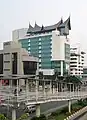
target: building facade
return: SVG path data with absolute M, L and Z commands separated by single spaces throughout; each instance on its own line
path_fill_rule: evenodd
M 38 26 L 35 22 L 35 26 L 33 28 L 29 23 L 29 28 L 27 32 L 26 37 L 19 39 L 19 43 L 20 41 L 22 45 L 22 47 L 27 49 L 29 53 L 30 54 L 34 56 L 39 58 L 39 71 L 46 75 L 52 75 L 56 72 L 60 75 L 62 76 L 68 73 L 69 71 L 70 55 L 70 48 L 69 39 L 67 37 L 69 34 L 69 30 L 71 30 L 70 21 L 70 16 L 64 23 L 63 20 L 60 20 L 57 24 L 50 26 L 46 26 L 45 28 L 42 24 L 42 27 Z
M 85 52 L 82 51 L 79 45 L 76 45 L 72 47 L 70 51 L 70 74 L 73 75 L 81 76 L 83 73 L 84 59 Z
M 28 29 L 29 28 L 22 28 L 20 29 L 19 29 L 12 31 L 12 40 L 17 40 L 22 38 L 27 35 L 26 34 L 26 33 Z
M 25 51 L 27 50 L 21 47 L 21 44 L 18 43 L 18 41 L 10 41 L 8 42 L 4 42 L 3 45 L 3 50 L 0 50 L 0 64 L 1 62 L 0 67 L 0 74 L 4 75 L 2 76 L 15 75 L 27 75 L 27 74 L 29 75 L 33 74 L 31 75 L 36 75 L 36 74 L 38 71 L 38 58 L 31 56 L 29 56 L 28 51 Z

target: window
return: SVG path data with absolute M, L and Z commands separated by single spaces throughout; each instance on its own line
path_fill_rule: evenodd
M 71 60 L 77 60 L 77 58 L 71 58 Z
M 10 71 L 10 69 L 4 69 L 4 71 Z
M 41 42 L 39 42 L 39 45 L 41 45 Z
M 41 50 L 39 50 L 39 53 L 41 53 Z
M 39 46 L 39 49 L 41 49 L 41 46 Z
M 30 50 L 30 47 L 27 49 Z
M 77 67 L 77 65 L 70 65 L 70 67 Z
M 30 43 L 27 45 L 30 46 Z
M 41 41 L 41 38 L 39 38 L 39 41 Z
M 9 55 L 11 53 L 4 53 L 4 55 Z
M 30 42 L 30 38 L 29 41 L 27 42 Z
M 70 64 L 74 64 L 78 62 L 70 62 Z
M 28 51 L 29 54 L 32 52 Z
M 4 63 L 9 63 L 11 61 L 4 61 Z
M 39 57 L 41 57 L 41 54 L 39 54 Z
M 41 62 L 41 59 L 39 59 L 39 62 Z

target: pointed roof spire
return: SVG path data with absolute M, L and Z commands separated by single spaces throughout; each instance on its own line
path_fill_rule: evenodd
M 35 20 L 35 27 L 37 25 Z
M 29 21 L 29 25 L 30 27 L 30 23 Z
M 68 26 L 69 30 L 71 30 L 71 26 L 70 19 L 70 15 L 68 18 L 64 23 L 60 24 L 59 28 L 60 27 L 61 28 L 67 26 Z
M 41 31 L 42 30 L 44 30 L 44 27 L 42 23 Z
M 33 28 L 34 29 L 31 25 L 29 21 L 29 27 L 27 33 L 33 32 Z
M 71 30 L 71 26 L 70 17 L 69 15 L 68 19 L 63 23 L 68 26 L 69 30 Z
M 37 31 L 41 30 L 41 28 L 38 24 L 37 26 L 36 20 L 35 23 L 34 30 Z
M 61 17 L 61 25 L 63 22 L 63 17 Z

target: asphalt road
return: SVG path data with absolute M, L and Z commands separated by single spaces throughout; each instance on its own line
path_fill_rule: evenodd
M 68 101 L 62 101 L 60 102 L 53 102 L 41 104 L 41 114 L 48 114 L 58 109 L 67 105 L 68 105 Z M 4 107 L 0 106 L 0 113 L 6 114 L 4 115 L 7 116 L 11 117 L 11 108 Z M 25 111 L 21 109 L 17 109 L 17 117 L 20 117 L 24 112 Z M 31 115 L 30 113 L 30 117 L 35 116 L 35 113 L 32 113 Z
M 41 104 L 40 109 L 41 107 L 41 114 L 48 114 L 52 112 L 57 110 L 58 109 L 68 105 L 68 101 L 63 101 L 59 102 L 53 102 Z M 31 114 L 30 113 L 30 117 L 36 116 L 35 115 L 35 113 Z

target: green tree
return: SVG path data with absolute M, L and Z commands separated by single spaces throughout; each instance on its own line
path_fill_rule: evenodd
M 80 88 L 81 83 L 82 85 L 81 78 L 80 77 L 74 76 L 67 76 L 64 80 L 65 83 L 67 83 L 67 86 L 70 91 L 70 84 L 68 83 L 71 83 L 71 92 L 73 89 L 73 84 L 74 86 L 74 91 L 78 85 Z

